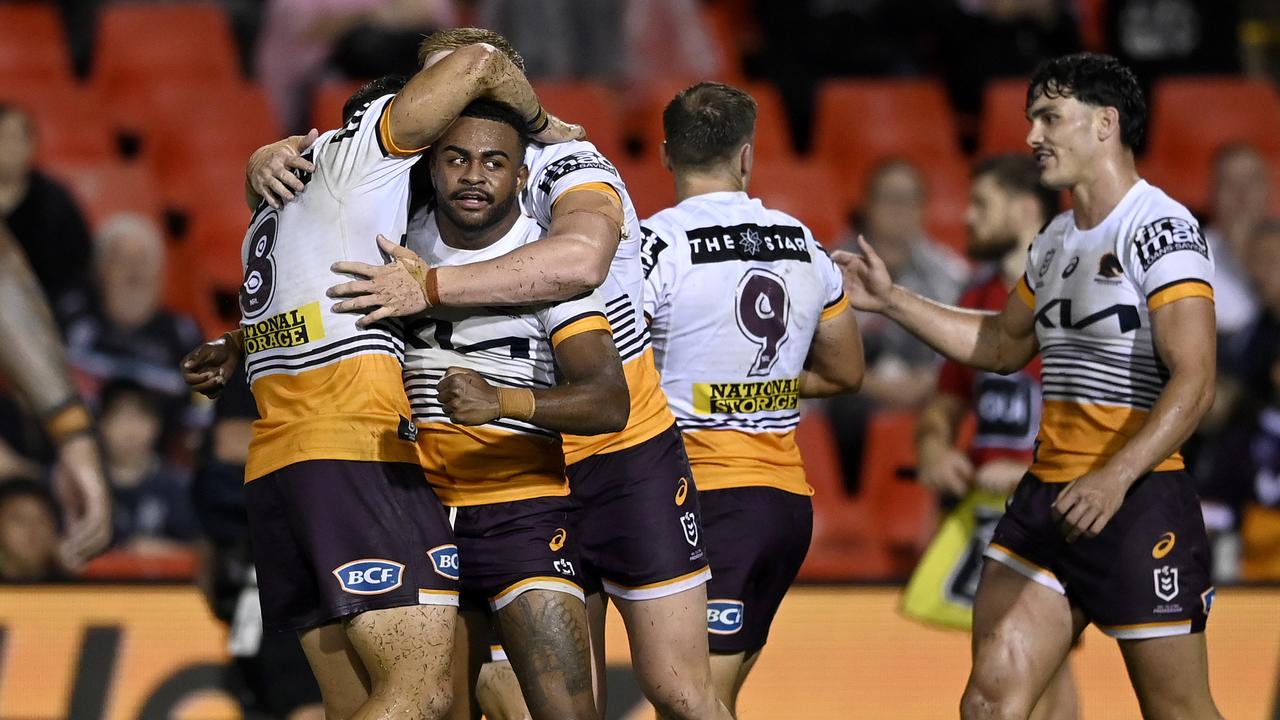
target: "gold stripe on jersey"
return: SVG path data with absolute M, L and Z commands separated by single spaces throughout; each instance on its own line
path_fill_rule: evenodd
M 795 438 L 794 430 L 783 433 L 769 432 L 751 433 L 734 430 L 696 430 L 683 433 L 687 453 L 696 483 L 700 491 L 747 487 L 768 487 L 799 495 L 810 496 L 815 493 L 807 482 L 803 463 Z
M 610 325 L 603 314 L 594 312 L 581 315 L 563 323 L 551 332 L 551 343 L 553 348 L 557 347 L 560 343 L 574 336 L 591 331 L 600 331 L 611 333 Z
M 1204 297 L 1214 301 L 1214 294 L 1211 286 L 1205 281 L 1198 279 L 1186 279 L 1164 285 L 1148 295 L 1148 310 L 1152 312 L 1177 300 L 1192 297 Z
M 482 426 L 474 427 L 432 422 L 419 426 L 417 462 L 421 464 L 427 479 L 445 506 L 471 506 L 567 495 L 569 491 L 564 455 L 557 439 L 545 436 L 504 431 Z
M 846 294 L 842 291 L 838 298 L 824 307 L 820 315 L 820 322 L 829 320 L 840 315 L 849 309 L 848 299 Z
M 1037 442 L 1037 450 L 1030 472 L 1045 482 L 1052 483 L 1070 482 L 1103 465 L 1137 433 L 1149 415 L 1148 411 L 1123 406 L 1082 403 L 1058 400 L 1044 400 L 1041 426 Z M 1180 453 L 1176 452 L 1153 468 L 1158 472 L 1180 470 L 1185 467 Z
M 675 418 L 670 409 L 657 372 L 652 349 L 648 347 L 643 353 L 622 365 L 630 395 L 630 412 L 627 426 L 621 432 L 594 436 L 564 435 L 564 454 L 567 464 L 573 464 L 593 455 L 627 449 L 653 438 L 674 424 Z
M 393 97 L 384 107 L 382 115 L 378 122 L 378 135 L 383 147 L 391 155 L 399 157 L 411 156 L 423 152 L 431 146 L 429 145 L 416 149 L 407 149 L 399 147 L 393 137 L 390 126 L 391 111 L 396 98 Z
M 1019 298 L 1029 307 L 1033 310 L 1035 309 L 1035 295 L 1024 274 L 1019 280 L 1015 287 L 1015 290 Z
M 571 193 L 583 191 L 592 191 L 607 196 L 610 201 L 618 210 L 622 210 L 622 201 L 616 189 L 607 183 L 603 182 L 590 182 L 571 187 L 562 192 L 555 202 L 557 204 Z
M 247 482 L 292 464 L 310 460 L 338 460 L 418 463 L 416 444 L 398 436 L 401 419 L 410 417 L 409 404 L 404 392 L 399 360 L 392 355 L 370 353 L 346 358 L 334 363 L 292 374 L 276 373 L 257 378 L 253 383 L 253 392 L 261 418 L 254 422 L 245 474 Z

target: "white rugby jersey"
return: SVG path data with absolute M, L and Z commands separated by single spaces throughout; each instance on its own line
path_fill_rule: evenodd
M 692 197 L 645 220 L 643 253 L 646 275 L 645 313 L 650 317 L 655 353 L 663 387 L 684 436 L 699 489 L 765 486 L 811 495 L 793 433 L 799 420 L 799 379 L 819 323 L 848 309 L 839 271 L 807 228 L 791 216 L 767 208 L 744 192 L 715 192 Z
M 417 463 L 416 448 L 407 434 L 409 409 L 399 377 L 404 344 L 395 327 L 356 328 L 357 315 L 331 313 L 334 302 L 325 296 L 327 288 L 350 278 L 330 272 L 330 264 L 344 260 L 380 265 L 385 261 L 374 239 L 379 234 L 398 239 L 406 230 L 410 171 L 419 156 L 397 154 L 387 135 L 386 121 L 393 96 L 387 95 L 372 102 L 343 128 L 323 133 L 305 154 L 315 165 L 315 173 L 299 175 L 308 188 L 279 211 L 263 203 L 253 216 L 241 250 L 246 276 L 239 295 L 248 376 L 261 417 L 255 424 L 246 471 L 247 481 L 302 460 L 328 459 Z
M 1036 333 L 1043 365 L 1043 409 L 1032 472 L 1046 482 L 1068 482 L 1104 464 L 1142 425 L 1170 377 L 1153 344 L 1150 313 L 1174 301 L 1189 297 L 1212 297 L 1213 264 L 1208 247 L 1192 214 L 1161 191 L 1140 179 L 1099 225 L 1086 231 L 1076 227 L 1073 210 L 1052 220 L 1032 244 L 1025 273 L 1015 291 L 1035 311 Z M 1177 452 L 1155 467 L 1160 471 L 1182 469 L 1183 461 Z
M 561 434 L 513 419 L 498 419 L 481 426 L 452 425 L 438 399 L 437 386 L 449 367 L 471 368 L 496 387 L 545 389 L 557 385 L 554 347 L 566 339 L 591 330 L 609 331 L 599 291 L 594 292 L 563 302 L 520 307 L 432 308 L 429 317 L 415 317 L 407 323 L 404 383 L 420 432 L 418 436 L 421 466 L 444 504 L 454 506 L 486 504 L 568 494 Z M 494 259 L 543 236 L 543 230 L 534 220 L 523 215 L 503 238 L 481 250 L 452 249 L 441 240 L 434 213 L 415 215 L 409 246 L 432 266 L 454 266 Z
M 531 174 L 521 199 L 523 208 L 545 228 L 550 226 L 553 206 L 564 194 L 597 186 L 612 188 L 621 199 L 624 212 L 623 234 L 606 279 L 599 289 L 623 364 L 631 399 L 628 427 L 617 433 L 587 437 L 565 436 L 565 452 L 570 464 L 596 453 L 617 451 L 644 442 L 671 426 L 674 420 L 667 406 L 654 365 L 648 328 L 643 317 L 642 301 L 644 281 L 640 258 L 640 224 L 633 204 L 615 167 L 589 142 L 574 141 L 553 145 L 531 145 L 524 158 Z

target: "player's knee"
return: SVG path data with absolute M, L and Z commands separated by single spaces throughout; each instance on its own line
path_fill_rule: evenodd
M 1027 720 L 1031 708 L 1018 698 L 1008 693 L 993 692 L 979 684 L 971 682 L 966 688 L 961 701 L 961 720 Z
M 643 683 L 646 696 L 660 716 L 666 718 L 700 718 L 713 717 L 715 706 L 719 702 L 708 677 L 704 683 L 699 683 L 674 677 L 669 677 L 659 681 Z

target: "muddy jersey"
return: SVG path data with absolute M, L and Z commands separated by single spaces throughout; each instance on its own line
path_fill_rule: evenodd
M 620 432 L 587 437 L 565 436 L 565 454 L 570 465 L 594 453 L 610 452 L 634 446 L 657 435 L 674 422 L 661 388 L 653 357 L 648 328 L 642 314 L 644 280 L 640 257 L 641 234 L 637 214 L 616 168 L 588 142 L 574 141 L 552 145 L 532 145 L 524 157 L 531 173 L 521 200 L 525 212 L 533 216 L 543 228 L 549 227 L 554 204 L 568 193 L 595 190 L 614 191 L 621 198 L 624 215 L 623 234 L 606 279 L 599 289 L 623 364 L 631 400 L 628 425 Z
M 452 424 L 438 399 L 437 385 L 450 367 L 468 368 L 482 375 L 489 384 L 499 388 L 550 388 L 557 384 L 554 348 L 566 339 L 591 330 L 609 330 L 599 290 L 567 301 L 534 305 L 470 308 L 432 308 L 430 315 L 411 319 L 407 324 L 404 383 L 419 431 L 420 463 L 444 505 L 457 506 L 481 505 L 569 494 L 561 434 L 518 420 L 503 417 L 477 427 Z M 543 230 L 534 219 L 522 216 L 504 237 L 480 251 L 452 248 L 441 240 L 434 213 L 415 216 L 408 246 L 433 266 L 453 266 L 495 259 L 543 236 Z
M 799 379 L 819 323 L 848 310 L 840 273 L 808 229 L 791 216 L 767 208 L 742 192 L 718 192 L 693 196 L 643 222 L 646 281 L 645 312 L 650 317 L 657 364 L 664 389 L 685 438 L 686 447 L 700 490 L 762 485 L 811 496 L 794 436 L 799 419 Z
M 1138 181 L 1099 226 L 1085 231 L 1077 228 L 1072 210 L 1057 216 L 1034 241 L 1025 274 L 1015 291 L 1035 312 L 1035 326 L 1043 367 L 1043 411 L 1031 472 L 1045 482 L 1068 482 L 1102 465 L 1142 426 L 1169 379 L 1169 372 L 1155 350 L 1150 314 L 1171 303 L 1188 297 L 1212 298 L 1213 260 L 1196 221 L 1185 208 L 1145 181 Z M 1155 466 L 1156 472 L 1183 469 L 1182 456 L 1176 452 Z
M 376 243 L 376 235 L 399 238 L 407 224 L 410 170 L 419 156 L 398 151 L 388 137 L 387 120 L 393 97 L 388 95 L 371 102 L 342 128 L 322 134 L 305 155 L 316 165 L 313 173 L 300 175 L 308 188 L 279 211 L 262 203 L 253 216 L 241 250 L 246 275 L 239 296 L 248 376 L 261 418 L 255 422 L 245 476 L 249 481 L 296 462 L 314 460 L 417 462 L 416 447 L 405 433 L 410 409 L 400 380 L 403 343 L 396 325 L 388 323 L 362 330 L 355 324 L 360 315 L 332 313 L 326 289 L 350 278 L 330 272 L 331 263 L 344 260 L 380 265 L 385 261 Z

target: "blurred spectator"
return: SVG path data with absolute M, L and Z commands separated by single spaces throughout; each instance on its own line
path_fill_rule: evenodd
M 65 573 L 57 556 L 60 539 L 60 510 L 51 492 L 44 486 L 32 480 L 11 480 L 0 484 L 0 582 L 43 582 L 63 578 Z
M 477 9 L 477 22 L 481 27 L 490 28 L 505 35 L 525 60 L 527 76 L 534 79 L 585 80 L 609 83 L 620 82 L 627 71 L 625 33 L 626 0 L 595 0 L 585 3 L 568 0 L 480 0 Z M 663 36 L 665 42 L 672 38 Z
M 105 221 L 96 236 L 96 288 L 69 301 L 70 314 L 66 326 L 69 362 L 93 386 L 115 379 L 129 379 L 161 396 L 165 426 L 171 431 L 165 439 L 174 439 L 174 431 L 188 423 L 184 415 L 189 407 L 190 394 L 179 369 L 179 363 L 187 351 L 201 342 L 201 334 L 192 318 L 160 308 L 165 272 L 165 247 L 160 231 L 150 219 L 136 214 L 119 214 Z M 97 388 L 88 388 L 94 396 Z
M 1266 215 L 1270 193 L 1268 169 L 1264 157 L 1254 148 L 1247 145 L 1232 145 L 1223 148 L 1216 154 L 1212 179 L 1210 222 L 1205 231 L 1205 237 L 1211 249 L 1215 263 L 1214 296 L 1219 335 L 1233 335 L 1250 325 L 1257 311 L 1257 301 L 1243 265 L 1249 242 Z
M 437 29 L 456 26 L 457 16 L 450 0 L 270 0 L 264 12 L 258 42 L 256 73 L 287 131 L 306 130 L 312 90 L 322 81 L 326 70 L 337 70 L 354 79 L 365 79 L 390 74 L 412 75 L 417 68 L 417 47 L 422 37 Z
M 0 220 L 5 221 L 28 260 L 56 315 L 60 315 L 67 296 L 88 287 L 92 249 L 86 224 L 80 211 L 69 193 L 60 184 L 34 168 L 33 160 L 37 139 L 37 130 L 27 115 L 15 106 L 0 102 Z
M 927 298 L 952 305 L 969 279 L 965 261 L 928 238 L 924 231 L 925 185 L 920 173 L 906 160 L 889 160 L 872 171 L 868 187 L 868 198 L 859 229 L 883 260 L 895 282 Z M 860 394 L 831 398 L 826 406 L 836 432 L 848 490 L 855 491 L 858 481 L 856 474 L 861 466 L 865 431 L 871 413 L 878 408 L 918 408 L 931 394 L 940 357 L 923 342 L 880 314 L 859 313 L 858 321 L 862 335 L 867 369 Z
M 636 83 L 669 81 L 684 78 L 699 80 L 718 77 L 726 69 L 719 67 L 716 55 L 709 50 L 713 43 L 711 28 L 706 26 L 699 12 L 700 0 L 627 0 L 626 5 L 625 26 L 626 52 L 624 68 L 628 81 Z M 602 35 L 594 40 L 597 45 L 609 45 L 608 35 Z M 570 46 L 578 44 L 571 41 Z
M 197 526 L 191 503 L 187 478 L 184 473 L 164 463 L 157 450 L 162 428 L 162 417 L 153 393 L 132 381 L 112 381 L 103 388 L 100 405 L 99 426 L 102 437 L 106 470 L 115 503 L 115 543 L 135 552 L 172 550 L 175 543 L 190 543 L 197 536 Z
M 1156 77 L 1171 74 L 1206 73 L 1236 73 L 1240 68 L 1239 43 L 1239 8 L 1237 2 L 1218 0 L 1113 0 L 1106 4 L 1105 26 L 1109 51 L 1131 68 L 1147 88 Z
M 1245 256 L 1245 266 L 1259 303 L 1259 311 L 1251 324 L 1241 332 L 1226 338 L 1231 351 L 1223 354 L 1218 372 L 1228 374 L 1241 385 L 1240 396 L 1242 401 L 1265 400 L 1269 395 L 1271 384 L 1271 360 L 1280 356 L 1280 273 L 1275 272 L 1280 266 L 1280 220 L 1268 219 L 1259 224 L 1249 241 Z

